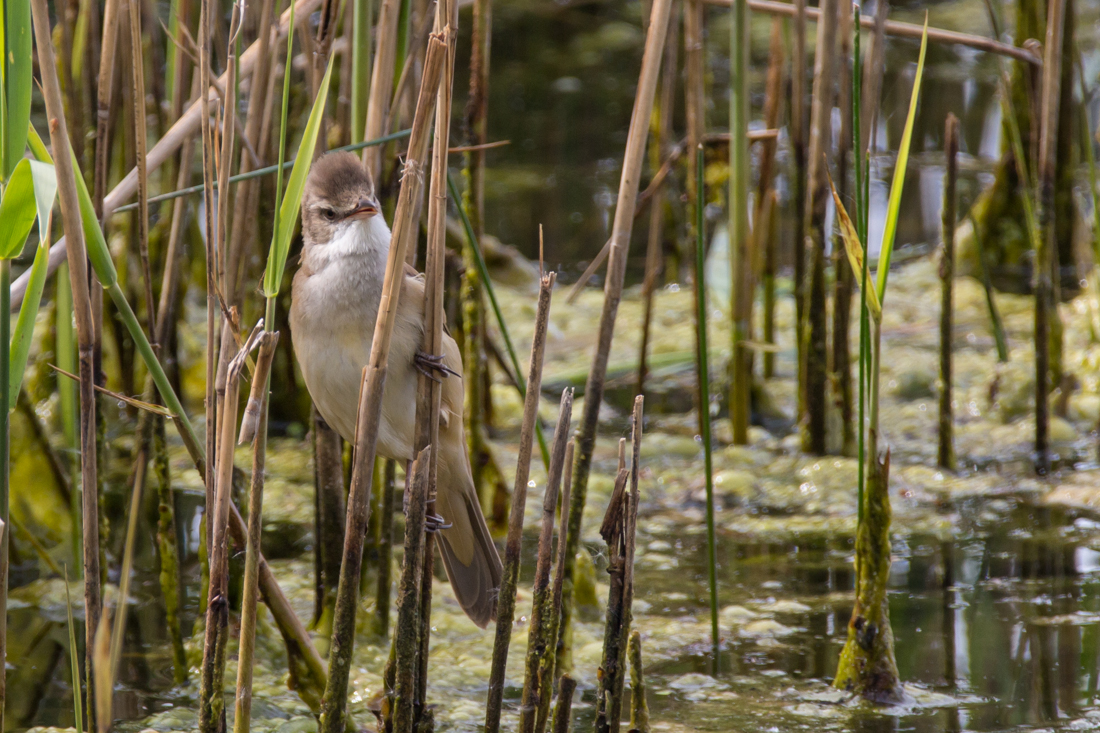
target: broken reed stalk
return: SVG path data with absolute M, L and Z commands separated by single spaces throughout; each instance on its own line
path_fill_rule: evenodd
M 618 733 L 621 723 L 624 685 L 627 668 L 627 648 L 632 622 L 633 572 L 636 526 L 639 500 L 638 481 L 644 398 L 640 395 L 635 398 L 632 422 L 632 459 L 630 469 L 620 469 L 615 488 L 600 531 L 608 545 L 610 585 L 607 610 L 602 660 L 598 677 L 596 722 L 595 726 L 597 733 Z
M 558 542 L 549 610 L 550 615 L 547 627 L 547 634 L 550 641 L 548 655 L 539 669 L 539 678 L 538 682 L 540 697 L 535 727 L 536 733 L 544 733 L 550 716 L 554 677 L 558 664 L 558 657 L 564 645 L 564 640 L 561 633 L 561 608 L 566 554 L 565 529 L 568 524 L 569 514 L 571 478 L 575 441 L 570 440 L 566 447 L 563 468 L 561 500 L 561 513 L 558 534 Z
M 355 620 L 358 603 L 364 539 L 370 512 L 370 496 L 387 363 L 404 275 L 405 255 L 418 230 L 414 218 L 423 178 L 430 123 L 433 114 L 447 47 L 443 39 L 434 33 L 429 39 L 425 64 L 401 186 L 369 362 L 364 368 L 360 395 L 343 558 L 337 593 L 330 650 L 328 679 L 321 705 L 319 733 L 343 733 L 346 727 L 349 674 L 355 634 Z
M 551 463 L 545 491 L 533 592 L 533 602 L 530 621 L 524 683 L 521 700 L 519 731 L 523 733 L 535 733 L 544 693 L 540 685 L 550 683 L 552 675 L 545 673 L 553 668 L 556 637 L 555 597 L 551 585 L 552 548 L 555 516 L 559 491 L 569 442 L 569 427 L 572 414 L 573 388 L 566 388 L 562 394 L 551 453 Z M 559 527 L 559 545 L 564 546 L 563 537 Z M 562 511 L 567 511 L 565 503 Z
M 398 595 L 397 619 L 394 631 L 396 656 L 393 710 L 393 733 L 410 733 L 414 730 L 413 717 L 416 688 L 417 659 L 420 651 L 419 633 L 420 617 L 419 610 L 421 575 L 423 560 L 422 545 L 425 533 L 425 513 L 428 496 L 428 470 L 432 448 L 429 444 L 421 451 L 413 465 L 411 489 L 407 502 L 403 568 Z
M 630 726 L 632 732 L 649 733 L 649 711 L 645 696 L 645 686 L 640 633 L 635 630 L 630 634 L 629 651 L 631 686 L 631 703 Z
M 636 393 L 644 394 L 647 375 L 647 359 L 650 336 L 654 294 L 663 264 L 663 244 L 665 223 L 664 188 L 659 186 L 652 194 L 643 286 L 643 321 L 639 354 Z M 679 45 L 678 28 L 679 14 L 675 12 L 669 20 L 670 27 L 666 37 L 666 47 L 656 114 L 652 115 L 650 139 L 650 167 L 655 176 L 662 168 L 662 161 L 670 157 L 669 142 L 671 138 L 676 86 L 678 73 L 677 56 Z
M 751 373 L 751 353 L 743 343 L 751 338 L 751 310 L 753 291 L 748 193 L 750 179 L 748 128 L 749 106 L 749 70 L 750 22 L 746 0 L 733 0 L 731 5 L 732 17 L 730 36 L 730 86 L 729 207 L 728 246 L 730 266 L 731 320 L 731 358 L 729 368 L 729 401 L 733 444 L 747 445 L 750 413 Z
M 696 352 L 695 356 L 696 372 L 696 403 L 697 417 L 704 453 L 704 473 L 707 507 L 706 511 L 708 583 L 710 605 L 711 645 L 715 675 L 719 670 L 719 629 L 717 583 L 717 565 L 710 404 L 709 369 L 707 335 L 707 310 L 705 276 L 705 221 L 704 216 L 705 198 L 704 151 L 701 144 L 696 150 L 696 197 L 694 209 L 695 225 L 695 256 L 694 275 Z
M 256 414 L 257 425 L 253 445 L 252 473 L 250 483 L 248 515 L 248 532 L 243 583 L 235 702 L 234 733 L 249 733 L 251 718 L 253 667 L 259 584 L 258 580 L 261 551 L 263 493 L 266 458 L 269 381 L 271 367 L 279 337 L 279 332 L 266 331 L 260 338 L 252 389 L 246 408 L 246 413 L 252 412 Z
M 803 307 L 802 357 L 804 364 L 800 371 L 803 375 L 803 411 L 800 416 L 803 452 L 819 455 L 826 452 L 827 372 L 827 319 L 825 284 L 825 252 L 828 233 L 825 228 L 827 204 L 830 197 L 827 157 L 831 134 L 835 53 L 816 53 L 808 155 L 809 189 L 804 212 L 807 250 L 805 279 L 802 296 L 805 300 Z M 837 17 L 837 0 L 821 0 L 821 19 L 817 27 L 816 48 L 821 49 L 836 49 Z
M 584 407 L 580 423 L 577 455 L 574 463 L 569 524 L 566 530 L 566 560 L 562 623 L 568 627 L 572 618 L 573 573 L 579 542 L 588 482 L 615 323 L 624 285 L 627 259 L 650 115 L 652 111 L 671 8 L 671 0 L 653 0 L 638 85 L 628 134 L 612 232 L 603 308 L 601 313 L 597 345 L 584 391 Z
M 446 225 L 448 196 L 447 185 L 447 153 L 449 144 L 455 50 L 458 30 L 457 2 L 444 0 L 436 5 L 435 32 L 441 35 L 447 47 L 442 76 L 438 86 L 429 196 L 425 270 L 424 329 L 421 352 L 438 356 L 444 354 L 443 333 L 446 317 L 444 310 L 445 291 Z M 435 545 L 434 532 L 425 537 L 420 582 L 419 621 L 420 650 L 417 656 L 416 693 L 414 697 L 415 719 L 419 724 L 426 707 L 429 648 L 431 628 L 431 606 Z M 428 446 L 438 446 L 442 388 L 442 381 L 423 373 L 419 375 L 416 408 L 416 438 L 414 449 L 418 451 Z M 433 451 L 428 458 L 427 473 L 427 516 L 435 516 L 437 479 L 438 451 Z
M 1035 436 L 1036 472 L 1046 474 L 1050 469 L 1049 420 L 1049 399 L 1052 345 L 1051 341 L 1052 317 L 1057 318 L 1056 304 L 1052 302 L 1052 272 L 1057 244 L 1055 227 L 1054 200 L 1057 161 L 1058 125 L 1061 79 L 1061 68 L 1065 6 L 1065 0 L 1053 0 L 1049 3 L 1044 53 L 1038 173 L 1039 182 L 1038 197 L 1040 235 L 1036 243 L 1034 340 L 1035 356 Z
M 777 252 L 776 254 L 777 235 L 771 221 L 765 217 L 764 204 L 769 195 L 775 196 L 774 183 L 777 141 L 764 141 L 760 164 L 760 174 L 754 218 L 755 225 L 754 244 L 756 257 L 761 261 L 761 276 L 763 292 L 763 342 L 775 345 L 775 323 Z M 786 79 L 784 50 L 782 36 L 782 21 L 773 18 L 769 52 L 769 59 L 764 107 L 764 124 L 770 129 L 778 126 Z M 774 376 L 775 364 L 775 353 L 767 350 L 763 356 L 763 378 L 768 379 Z M 767 236 L 761 234 L 766 230 Z
M 232 337 L 223 337 L 233 329 L 228 318 L 223 325 L 222 355 L 226 363 L 224 400 L 218 434 L 217 481 L 213 508 L 209 586 L 207 598 L 199 708 L 199 730 L 203 733 L 215 733 L 224 726 L 224 702 L 223 683 L 228 626 L 229 605 L 228 588 L 228 528 L 233 482 L 233 449 L 235 444 L 240 374 L 248 354 L 249 344 L 237 352 Z
M 54 54 L 46 0 L 31 0 L 31 6 L 41 79 L 53 150 L 57 151 L 55 168 L 64 232 L 71 245 L 67 249 L 73 308 L 77 334 L 79 371 L 81 484 L 83 488 L 83 551 L 85 602 L 87 709 L 93 710 L 94 658 L 95 635 L 101 613 L 99 526 L 97 485 L 96 404 L 94 389 L 94 338 L 86 250 L 74 168 L 70 155 L 69 138 Z M 7 576 L 9 539 L 0 544 L 0 586 L 6 590 L 0 594 L 0 640 L 6 637 Z M 94 725 L 89 721 L 89 729 L 94 731 Z
M 381 510 L 379 519 L 380 527 L 380 534 L 378 546 L 378 568 L 373 633 L 379 637 L 385 637 L 388 633 L 390 610 L 390 599 L 392 579 L 393 517 L 395 505 L 395 483 L 396 461 L 386 458 L 383 476 Z
M 939 426 L 938 467 L 950 470 L 955 469 L 955 455 L 953 437 L 952 392 L 952 353 L 954 250 L 956 207 L 956 192 L 959 121 L 953 113 L 949 113 L 945 125 L 945 154 L 946 160 L 942 215 L 942 246 L 939 272 L 941 280 Z
M 533 337 L 517 463 L 503 564 L 503 574 L 498 597 L 496 625 L 488 691 L 485 728 L 488 733 L 499 732 L 507 658 L 514 618 L 516 587 L 519 572 L 522 530 L 531 458 L 535 434 L 551 298 L 556 273 L 550 271 L 541 278 Z
M 393 70 L 396 56 L 397 30 L 399 11 L 399 0 L 382 0 L 376 28 L 378 44 L 376 48 L 371 75 L 370 90 L 365 116 L 365 126 L 362 138 L 369 140 L 379 137 L 385 133 L 384 124 L 388 115 L 394 81 Z M 364 148 L 362 156 L 364 165 L 377 185 L 381 181 L 382 148 Z
M 554 711 L 552 729 L 553 733 L 571 733 L 571 712 L 572 702 L 577 683 L 569 674 L 563 674 L 559 680 L 558 702 Z

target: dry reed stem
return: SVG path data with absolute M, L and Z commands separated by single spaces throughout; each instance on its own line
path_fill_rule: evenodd
M 78 341 L 80 385 L 80 440 L 83 495 L 83 553 L 85 588 L 86 646 L 86 677 L 89 703 L 93 703 L 95 633 L 101 613 L 101 603 L 95 418 L 93 317 L 89 291 L 86 252 L 74 170 L 69 151 L 69 138 L 51 37 L 47 0 L 32 0 L 31 5 L 40 72 L 55 166 L 64 232 L 74 244 L 68 254 L 73 309 Z M 0 610 L 0 660 L 6 659 L 6 593 L 0 593 L 4 605 Z M 0 581 L 6 589 L 8 578 L 8 542 L 0 543 Z
M 631 686 L 631 713 L 630 718 L 631 732 L 648 733 L 649 729 L 649 712 L 645 697 L 644 670 L 642 660 L 641 638 L 638 630 L 630 633 L 629 651 Z
M 156 350 L 156 304 L 153 298 L 152 281 L 149 258 L 148 175 L 146 168 L 147 142 L 144 67 L 144 57 L 142 44 L 140 0 L 128 0 L 131 56 L 131 67 L 135 157 L 138 182 L 138 195 L 137 228 L 139 255 L 141 264 L 149 334 L 154 340 L 152 345 Z
M 486 706 L 486 733 L 495 733 L 499 730 L 507 659 L 514 617 L 516 588 L 520 566 L 522 528 L 527 492 L 527 488 L 541 385 L 547 331 L 553 286 L 556 280 L 556 273 L 550 272 L 541 278 L 536 315 L 516 470 L 503 565 L 503 575 L 498 598 L 495 635 Z
M 551 451 L 551 459 L 545 492 L 533 592 L 533 604 L 530 619 L 525 675 L 521 701 L 519 730 L 525 733 L 534 733 L 544 693 L 541 686 L 549 683 L 553 677 L 544 673 L 552 669 L 554 661 L 554 645 L 556 638 L 554 596 L 551 586 L 552 543 L 557 502 L 569 441 L 569 427 L 572 414 L 573 390 L 567 387 L 562 393 L 557 424 Z M 563 512 L 568 510 L 563 503 Z
M 754 218 L 754 249 L 760 257 L 760 267 L 763 290 L 763 339 L 765 343 L 775 344 L 775 281 L 777 262 L 776 244 L 773 227 L 768 226 L 771 218 L 765 218 L 764 208 L 770 193 L 774 201 L 775 160 L 777 148 L 777 143 L 768 141 L 763 144 L 759 169 L 759 181 Z M 764 107 L 764 119 L 766 127 L 774 129 L 779 123 L 782 100 L 786 79 L 785 60 L 782 36 L 782 21 L 774 19 L 772 25 Z M 765 352 L 763 359 L 763 376 L 766 380 L 774 375 L 775 353 Z
M 831 234 L 834 273 L 832 321 L 832 339 L 830 344 L 828 368 L 834 391 L 834 403 L 838 404 L 842 426 L 841 454 L 851 456 L 859 452 L 854 409 L 850 333 L 852 296 L 855 282 L 855 275 L 845 259 L 843 242 L 839 234 Z M 837 104 L 840 110 L 840 130 L 837 138 L 836 165 L 839 192 L 843 200 L 847 200 L 848 188 L 849 159 L 852 148 L 853 119 L 852 106 L 853 101 L 852 72 L 853 5 L 849 2 L 840 2 L 840 24 L 837 42 L 839 53 Z
M 550 649 L 552 653 L 539 670 L 540 677 L 539 681 L 540 699 L 535 729 L 537 733 L 545 731 L 549 719 L 554 675 L 558 665 L 558 657 L 564 645 L 560 623 L 566 551 L 565 530 L 569 521 L 570 491 L 575 442 L 571 440 L 567 443 L 564 461 L 564 473 L 562 479 L 561 507 L 555 568 L 550 603 L 550 617 L 547 627 L 547 633 L 551 643 Z
M 363 542 L 369 518 L 371 486 L 388 357 L 404 275 L 405 253 L 417 230 L 413 217 L 422 182 L 430 122 L 433 113 L 447 47 L 443 39 L 433 34 L 430 40 L 399 198 L 369 362 L 363 372 L 345 538 L 344 552 L 334 614 L 329 677 L 322 704 L 320 733 L 343 733 L 345 727 L 348 686 L 360 581 Z
M 447 153 L 449 142 L 455 50 L 458 24 L 457 3 L 453 0 L 445 0 L 436 5 L 435 32 L 441 34 L 447 47 L 442 76 L 438 87 L 429 197 L 425 269 L 424 337 L 420 349 L 425 353 L 440 356 L 443 352 L 443 333 L 446 317 L 444 311 L 444 286 L 446 253 L 447 183 Z M 418 671 L 416 677 L 417 690 L 414 698 L 415 718 L 418 723 L 426 704 L 435 536 L 431 532 L 425 537 L 420 582 Z M 417 432 L 415 450 L 438 445 L 442 381 L 421 374 L 419 378 L 416 411 Z M 427 474 L 427 516 L 434 516 L 437 479 L 438 451 L 433 451 L 428 459 Z
M 182 145 L 184 141 L 194 135 L 201 125 L 203 117 L 203 105 L 200 99 L 219 98 L 214 85 L 224 88 L 229 75 L 224 74 L 218 80 L 212 81 L 207 94 L 191 102 L 186 110 L 150 150 L 146 160 L 149 175 L 172 156 Z M 132 169 L 102 200 L 102 212 L 109 213 L 127 201 L 137 190 L 137 169 Z M 52 274 L 66 257 L 67 238 L 63 237 L 51 246 L 48 271 Z M 239 67 L 242 78 L 250 73 L 255 65 L 258 53 L 258 42 L 252 44 L 240 57 Z M 14 282 L 11 290 L 13 308 L 18 308 L 25 293 L 29 275 L 29 271 Z M 307 16 L 315 9 L 321 0 L 297 0 L 295 12 L 300 16 Z M 290 11 L 286 10 L 280 19 L 279 38 L 285 38 L 289 22 Z M 98 203 L 98 197 L 92 196 Z
M 573 469 L 573 484 L 570 489 L 570 522 L 567 536 L 565 582 L 569 589 L 562 604 L 562 620 L 566 625 L 571 621 L 573 568 L 577 548 L 580 544 L 581 523 L 596 437 L 596 427 L 599 421 L 599 406 L 603 401 L 607 364 L 626 273 L 626 263 L 640 180 L 642 158 L 645 154 L 646 142 L 664 47 L 664 35 L 668 29 L 672 0 L 653 0 L 646 42 L 646 50 L 642 57 L 634 108 L 630 115 L 630 125 L 619 186 L 604 294 L 604 306 L 599 321 L 599 334 L 591 370 L 584 388 L 584 411 L 581 421 L 579 447 Z
M 571 733 L 571 714 L 572 702 L 577 683 L 570 675 L 564 674 L 560 677 L 559 684 L 558 702 L 554 712 L 552 729 L 554 733 Z
M 393 85 L 393 70 L 396 58 L 397 28 L 399 12 L 399 0 L 382 0 L 377 23 L 377 43 L 371 75 L 370 92 L 366 114 L 366 120 L 363 140 L 371 140 L 384 135 L 384 123 L 388 115 Z M 362 157 L 363 163 L 377 186 L 380 181 L 382 154 L 382 148 L 367 147 L 363 150 Z
M 928 42 L 932 43 L 961 45 L 978 50 L 1001 55 L 1038 67 L 1043 65 L 1043 59 L 1026 47 L 1020 47 L 1000 42 L 988 37 L 928 27 Z M 782 16 L 794 17 L 798 14 L 794 4 L 772 0 L 748 0 L 750 11 Z M 885 28 L 886 34 L 891 36 L 918 40 L 922 37 L 923 25 L 896 21 L 887 21 Z M 876 22 L 874 18 L 864 15 L 860 15 L 860 24 L 862 28 L 873 29 Z M 819 8 L 807 7 L 805 11 L 806 19 L 814 21 L 819 21 Z M 722 7 L 730 6 L 730 0 L 703 0 L 706 4 Z
M 889 6 L 888 0 L 882 0 L 877 6 L 870 39 L 870 48 L 864 56 L 865 65 L 863 71 L 863 88 L 861 92 L 861 154 L 867 155 L 875 145 L 877 121 L 885 64 L 885 36 L 887 31 Z
M 432 448 L 428 445 L 419 454 L 413 466 L 411 488 L 406 504 L 406 520 L 403 567 L 398 596 L 398 611 L 394 634 L 395 656 L 395 676 L 393 710 L 393 733 L 413 733 L 414 698 L 416 693 L 417 656 L 420 650 L 419 635 L 419 598 L 422 557 L 421 547 L 424 537 L 426 503 L 428 498 L 428 469 Z
M 104 194 L 106 187 L 110 154 L 110 133 L 111 108 L 114 91 L 113 84 L 115 70 L 115 55 L 117 51 L 119 22 L 119 4 L 122 0 L 106 0 L 104 7 L 101 50 L 97 86 L 95 162 L 93 176 L 93 203 L 97 215 L 102 221 Z
M 257 608 L 259 565 L 261 556 L 262 510 L 266 456 L 268 391 L 270 371 L 280 332 L 264 332 L 260 339 L 259 348 L 253 380 L 253 394 L 257 391 L 255 385 L 261 385 L 260 390 L 249 497 L 248 530 L 243 586 L 235 702 L 234 733 L 249 733 L 251 717 L 253 670 Z M 248 408 L 252 407 L 253 399 L 251 395 Z
M 1065 0 L 1050 0 L 1048 10 L 1043 69 L 1038 167 L 1039 179 L 1039 224 L 1041 231 L 1035 256 L 1035 304 L 1034 327 L 1035 369 L 1035 437 L 1036 469 L 1041 475 L 1050 470 L 1049 438 L 1049 392 L 1050 388 L 1052 319 L 1058 319 L 1057 307 L 1051 303 L 1053 290 L 1052 271 L 1057 249 L 1055 218 L 1055 187 L 1061 79 L 1061 65 L 1064 24 Z
M 949 112 L 945 124 L 945 164 L 942 222 L 942 248 L 939 269 L 941 281 L 939 434 L 937 463 L 941 468 L 953 470 L 955 466 L 955 457 L 953 436 L 952 393 L 952 338 L 953 310 L 954 248 L 956 214 L 956 188 L 959 140 L 959 119 Z
M 580 537 L 580 531 L 604 385 L 619 302 L 622 296 L 630 238 L 650 115 L 652 110 L 670 12 L 671 0 L 654 0 L 652 7 L 636 98 L 632 113 L 618 194 L 606 283 L 604 304 L 601 315 L 597 347 L 585 389 L 584 408 L 580 426 L 579 447 L 573 473 L 571 492 L 570 522 L 567 532 L 566 596 L 563 603 L 563 623 L 569 624 L 572 613 L 572 587 L 573 567 Z

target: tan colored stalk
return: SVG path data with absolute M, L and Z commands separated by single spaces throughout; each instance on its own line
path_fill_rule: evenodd
M 93 346 L 93 319 L 88 284 L 87 260 L 74 170 L 69 153 L 69 137 L 52 43 L 47 0 L 32 0 L 31 5 L 40 72 L 52 147 L 55 152 L 55 166 L 64 232 L 72 245 L 68 252 L 73 309 L 77 332 L 79 363 L 81 481 L 84 488 L 83 497 L 84 544 L 83 549 L 85 593 L 87 710 L 93 710 L 95 632 L 99 624 L 101 604 L 96 445 Z M 7 542 L 0 543 L 0 582 L 7 583 Z M 6 639 L 6 604 L 0 610 L 0 639 Z
M 528 479 L 538 411 L 546 338 L 553 287 L 557 273 L 551 272 L 541 278 L 532 346 L 517 463 L 503 564 L 503 575 L 498 598 L 494 643 L 487 697 L 485 731 L 489 733 L 499 732 L 505 679 L 505 672 L 514 619 L 516 588 L 519 573 L 522 529 L 527 492 Z
M 123 0 L 105 0 L 103 16 L 101 52 L 97 89 L 95 164 L 93 176 L 93 187 L 92 198 L 97 216 L 103 219 L 103 206 L 110 155 L 109 144 L 110 140 L 109 133 L 115 64 L 118 41 L 119 17 L 119 3 Z M 135 185 L 140 178 L 135 175 Z
M 1043 59 L 1027 47 L 1019 47 L 982 36 L 928 27 L 928 43 L 960 45 L 982 51 L 1002 55 L 1038 67 L 1043 66 Z M 749 8 L 754 12 L 791 17 L 797 17 L 797 5 L 775 0 L 748 0 Z M 886 21 L 885 31 L 888 36 L 920 40 L 924 25 L 896 21 Z M 860 15 L 860 24 L 862 28 L 871 29 L 875 28 L 876 20 L 870 16 Z M 819 18 L 819 8 L 807 7 L 804 14 L 807 19 L 816 22 Z M 730 6 L 731 0 L 703 0 L 706 4 L 722 7 Z
M 643 319 L 636 390 L 637 394 L 643 394 L 647 375 L 647 358 L 651 326 L 653 299 L 658 277 L 662 268 L 665 213 L 661 188 L 657 188 L 652 195 L 643 287 Z M 670 20 L 670 27 L 666 37 L 666 47 L 657 112 L 651 121 L 650 166 L 655 173 L 661 171 L 661 161 L 669 157 L 669 144 L 671 137 L 672 117 L 678 73 L 677 52 L 679 47 L 678 28 L 679 14 L 675 13 Z
M 377 25 L 377 43 L 372 70 L 370 90 L 366 115 L 366 121 L 363 140 L 373 140 L 385 134 L 383 126 L 388 114 L 393 86 L 393 71 L 396 57 L 397 27 L 399 12 L 399 0 L 382 0 Z M 376 184 L 380 181 L 383 147 L 369 147 L 364 149 L 362 155 L 364 164 Z
M 347 715 L 347 695 L 359 592 L 363 542 L 369 518 L 371 487 L 386 369 L 404 274 L 405 254 L 416 233 L 417 225 L 413 218 L 423 178 L 429 131 L 447 48 L 443 39 L 433 34 L 429 40 L 429 47 L 401 187 L 369 362 L 363 372 L 345 538 L 344 554 L 335 608 L 328 683 L 322 700 L 320 726 L 321 733 L 343 733 Z
M 425 272 L 424 333 L 420 351 L 434 355 L 443 354 L 445 282 L 447 202 L 447 154 L 449 145 L 455 51 L 458 29 L 457 1 L 444 0 L 436 5 L 435 32 L 441 35 L 447 46 L 446 57 L 437 95 L 430 187 L 429 192 Z M 428 533 L 424 540 L 423 565 L 421 569 L 419 609 L 419 651 L 417 663 L 415 706 L 414 717 L 419 725 L 426 704 L 431 615 L 432 581 L 434 571 L 435 533 Z M 418 452 L 427 446 L 438 446 L 442 382 L 422 373 L 419 378 L 416 411 L 417 436 L 414 448 Z M 432 451 L 427 460 L 427 514 L 434 517 L 437 480 L 438 451 Z
M 567 549 L 562 623 L 568 625 L 572 617 L 572 596 L 573 570 L 580 537 L 580 528 L 605 381 L 612 337 L 625 279 L 626 265 L 648 129 L 660 69 L 672 0 L 654 0 L 650 20 L 634 106 L 630 123 L 617 201 L 603 307 L 599 326 L 597 347 L 587 382 L 571 491 L 570 519 L 566 537 Z
M 140 0 L 128 0 L 131 58 L 132 97 L 133 104 L 135 160 L 138 179 L 138 200 L 137 223 L 138 245 L 142 271 L 149 334 L 154 338 L 153 347 L 157 347 L 156 334 L 156 305 L 153 298 L 151 269 L 149 260 L 148 175 L 146 163 L 147 149 L 147 137 L 144 68 L 144 58 L 142 41 Z
M 248 522 L 248 537 L 243 584 L 234 724 L 234 733 L 250 733 L 253 668 L 257 611 L 259 566 L 261 555 L 260 541 L 262 533 L 262 510 L 267 437 L 268 381 L 279 333 L 268 331 L 261 338 L 253 377 L 254 393 L 259 386 L 260 395 L 257 405 L 251 397 L 247 409 L 258 410 L 257 426 L 253 449 L 252 475 L 250 484 Z
M 827 335 L 825 282 L 826 210 L 831 194 L 828 178 L 827 156 L 831 135 L 831 120 L 835 82 L 834 53 L 815 53 L 815 64 L 809 148 L 809 194 L 806 204 L 804 228 L 808 247 L 803 311 L 804 319 L 802 356 L 806 364 L 800 370 L 803 375 L 802 449 L 806 452 L 821 455 L 826 451 Z M 820 6 L 823 20 L 817 26 L 816 49 L 835 49 L 838 21 L 837 0 L 822 0 Z

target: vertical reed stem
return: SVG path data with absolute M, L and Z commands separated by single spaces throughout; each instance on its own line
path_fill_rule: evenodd
M 561 510 L 558 535 L 557 555 L 550 604 L 550 617 L 547 626 L 547 636 L 550 641 L 548 647 L 549 651 L 539 669 L 539 681 L 540 699 L 535 728 L 536 733 L 544 733 L 549 719 L 554 677 L 558 664 L 558 658 L 564 645 L 561 621 L 561 608 L 564 577 L 566 551 L 565 532 L 569 518 L 571 475 L 574 456 L 574 441 L 570 440 L 566 447 L 562 479 Z
M 541 278 L 533 338 L 517 464 L 503 565 L 503 575 L 498 598 L 496 626 L 487 700 L 485 730 L 490 733 L 499 731 L 507 658 L 514 618 L 516 587 L 519 571 L 522 529 L 531 457 L 538 414 L 538 406 L 551 298 L 556 273 L 550 272 Z
M 93 661 L 95 635 L 101 612 L 100 569 L 96 450 L 92 307 L 89 292 L 86 250 L 75 175 L 69 145 L 69 138 L 54 55 L 46 0 L 31 0 L 35 38 L 52 147 L 55 152 L 55 165 L 64 231 L 67 241 L 67 255 L 78 343 L 80 387 L 80 446 L 83 499 L 86 657 L 86 679 L 88 694 L 88 710 L 94 709 L 93 691 L 94 669 Z M 0 558 L 6 588 L 7 555 Z M 7 539 L 0 543 L 0 553 L 6 553 Z M 6 593 L 4 599 L 5 620 L 2 627 L 6 631 Z M 89 730 L 95 726 L 89 721 Z
M 10 473 L 10 406 L 11 401 L 9 376 L 10 364 L 11 325 L 11 300 L 10 295 L 11 273 L 11 260 L 3 257 L 0 261 L 0 414 L 0 485 L 0 669 L 6 670 L 7 658 L 7 609 L 9 566 L 9 533 L 4 531 L 10 524 L 9 505 Z M 3 729 L 6 699 L 6 673 L 0 676 L 0 730 Z M 74 696 L 79 698 L 79 680 L 74 680 Z
M 941 289 L 940 340 L 940 386 L 938 464 L 941 468 L 953 470 L 955 466 L 955 456 L 953 440 L 952 392 L 952 353 L 954 250 L 956 210 L 956 191 L 959 120 L 954 114 L 949 113 L 945 125 L 945 153 L 946 161 L 942 216 L 942 245 L 940 267 Z
M 775 161 L 777 146 L 776 141 L 764 141 L 760 167 L 760 182 L 758 187 L 754 218 L 755 225 L 754 242 L 756 257 L 762 260 L 763 314 L 763 339 L 765 343 L 775 344 L 775 308 L 776 302 L 775 281 L 777 265 L 776 243 L 778 239 L 775 228 L 769 220 L 764 218 L 764 204 L 770 191 L 774 192 Z M 782 99 L 786 79 L 784 51 L 782 40 L 782 21 L 776 17 L 772 22 L 764 114 L 764 126 L 773 130 L 779 124 Z M 763 356 L 763 375 L 766 380 L 774 376 L 775 364 L 775 353 L 767 350 Z M 767 237 L 760 234 L 766 229 Z
M 427 446 L 419 454 L 413 468 L 413 478 L 407 504 L 403 568 L 398 597 L 398 613 L 394 636 L 396 655 L 395 691 L 393 721 L 393 733 L 412 733 L 415 689 L 416 658 L 420 650 L 419 635 L 419 598 L 422 557 L 421 547 L 424 535 L 425 515 L 428 486 L 428 466 L 433 447 Z
M 630 634 L 629 650 L 631 685 L 631 692 L 632 696 L 630 721 L 632 733 L 649 733 L 649 712 L 645 696 L 645 686 L 640 633 L 635 630 Z
M 670 13 L 671 0 L 653 0 L 638 86 L 631 118 L 618 194 L 605 287 L 605 298 L 600 320 L 597 345 L 584 393 L 584 407 L 579 430 L 578 450 L 574 466 L 569 525 L 567 529 L 565 588 L 563 600 L 562 624 L 571 624 L 573 576 L 590 471 L 614 328 L 625 279 L 627 259 L 650 115 L 652 111 Z
M 729 241 L 731 290 L 731 330 L 730 395 L 729 399 L 733 444 L 747 445 L 750 410 L 751 374 L 751 353 L 743 344 L 752 337 L 750 316 L 753 291 L 753 281 L 748 203 L 749 167 L 748 119 L 749 115 L 749 70 L 750 22 L 747 0 L 733 0 L 730 44 L 730 138 Z
M 572 702 L 577 682 L 569 674 L 563 674 L 559 681 L 558 701 L 554 712 L 552 728 L 553 733 L 568 733 L 572 730 L 571 719 L 571 712 Z
M 390 611 L 390 599 L 392 579 L 393 517 L 395 505 L 395 480 L 396 462 L 386 458 L 383 477 L 381 510 L 380 515 L 379 561 L 376 592 L 374 626 L 373 630 L 375 635 L 383 637 L 388 634 Z

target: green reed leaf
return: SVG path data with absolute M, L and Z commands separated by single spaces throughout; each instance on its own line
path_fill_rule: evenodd
M 3 161 L 0 180 L 7 180 L 24 156 L 27 142 L 27 126 L 30 119 L 31 99 L 33 80 L 32 72 L 33 58 L 31 12 L 29 0 L 3 0 L 3 30 L 6 46 L 3 50 L 3 90 L 5 98 L 5 128 L 2 141 L 3 151 L 0 156 Z

